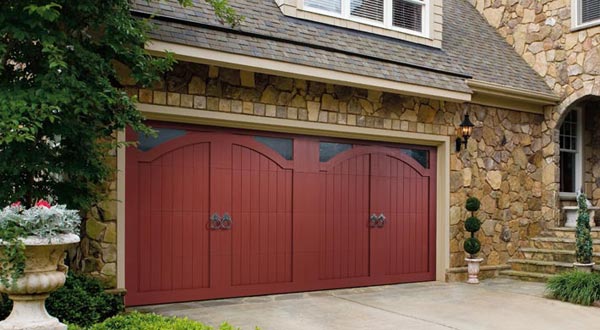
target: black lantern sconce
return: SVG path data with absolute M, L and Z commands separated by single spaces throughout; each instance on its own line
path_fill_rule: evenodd
M 465 114 L 463 121 L 460 125 L 460 128 L 457 130 L 458 132 L 456 140 L 456 151 L 460 153 L 461 147 L 463 143 L 465 147 L 466 148 L 468 140 L 472 133 L 474 125 L 470 120 L 468 114 Z

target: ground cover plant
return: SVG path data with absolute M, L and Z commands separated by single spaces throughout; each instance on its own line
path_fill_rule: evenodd
M 154 314 L 146 314 L 135 312 L 124 314 L 108 319 L 101 323 L 85 328 L 78 327 L 73 325 L 69 326 L 69 330 L 137 330 L 141 329 L 148 330 L 212 330 L 213 328 L 196 321 L 190 320 L 186 318 L 167 317 Z M 222 323 L 217 330 L 240 330 L 226 323 Z
M 596 301 L 600 301 L 600 274 L 576 271 L 572 271 L 557 275 L 549 279 L 546 286 L 547 293 L 550 298 L 558 299 L 564 301 L 588 306 L 592 304 Z

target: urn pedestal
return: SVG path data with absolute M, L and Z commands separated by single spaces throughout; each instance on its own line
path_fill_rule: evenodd
M 467 261 L 467 265 L 468 277 L 467 283 L 472 284 L 478 284 L 479 282 L 478 275 L 480 271 L 480 264 L 483 260 L 483 258 L 465 258 L 465 261 Z
M 55 318 L 49 315 L 45 307 L 45 301 L 49 294 L 64 285 L 66 278 L 67 268 L 64 264 L 65 252 L 70 246 L 79 242 L 79 236 L 72 234 L 65 234 L 50 239 L 35 237 L 24 238 L 26 262 L 24 275 L 12 285 L 8 287 L 0 284 L 0 292 L 6 293 L 13 302 L 13 310 L 6 320 L 0 322 L 0 330 L 19 330 L 23 329 L 40 330 L 64 330 L 68 327 L 61 323 Z
M 574 265 L 574 267 L 577 271 L 590 273 L 593 269 L 593 265 L 594 267 L 595 263 L 584 264 L 576 262 L 572 264 Z

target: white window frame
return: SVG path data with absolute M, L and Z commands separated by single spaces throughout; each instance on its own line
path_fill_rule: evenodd
M 577 197 L 577 191 L 582 189 L 583 181 L 583 117 L 584 113 L 582 108 L 575 108 L 570 111 L 575 112 L 577 117 L 576 125 L 577 125 L 576 139 L 577 139 L 576 145 L 575 160 L 575 192 L 559 192 L 559 196 L 564 199 L 573 199 Z M 560 128 L 559 126 L 559 132 L 562 125 L 562 123 Z M 564 150 L 560 149 L 561 153 Z M 559 149 L 560 147 L 560 140 L 559 142 Z
M 582 16 L 581 9 L 581 0 L 571 0 L 571 30 L 579 30 L 588 28 L 593 26 L 600 25 L 600 18 L 589 22 L 583 23 L 581 21 Z
M 430 38 L 430 31 L 432 12 L 431 0 L 425 0 L 421 1 L 417 0 L 402 0 L 404 1 L 416 4 L 421 5 L 423 9 L 422 24 L 422 30 L 421 32 L 394 26 L 392 24 L 393 19 L 392 4 L 393 0 L 384 0 L 384 18 L 383 23 L 378 21 L 363 18 L 350 15 L 350 0 L 341 0 L 341 13 L 337 13 L 325 10 L 314 8 L 304 5 L 304 0 L 300 0 L 298 3 L 298 8 L 304 11 L 322 15 L 329 16 L 344 20 L 355 22 L 362 24 L 369 25 L 385 29 L 426 38 Z

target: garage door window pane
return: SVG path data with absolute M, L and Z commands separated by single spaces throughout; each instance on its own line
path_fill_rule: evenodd
M 290 139 L 269 137 L 255 136 L 255 140 L 261 143 L 270 148 L 282 156 L 285 160 L 293 160 L 293 141 Z
M 402 152 L 406 154 L 414 159 L 425 168 L 430 168 L 429 159 L 429 151 L 425 150 L 415 149 L 402 149 Z
M 139 142 L 138 149 L 143 151 L 147 151 L 152 149 L 157 146 L 168 141 L 175 139 L 182 136 L 186 134 L 185 130 L 172 129 L 166 128 L 154 128 L 157 134 L 156 136 L 147 135 L 142 133 L 139 137 Z
M 320 162 L 326 162 L 337 155 L 348 150 L 352 149 L 352 144 L 333 143 L 325 142 L 320 142 Z

